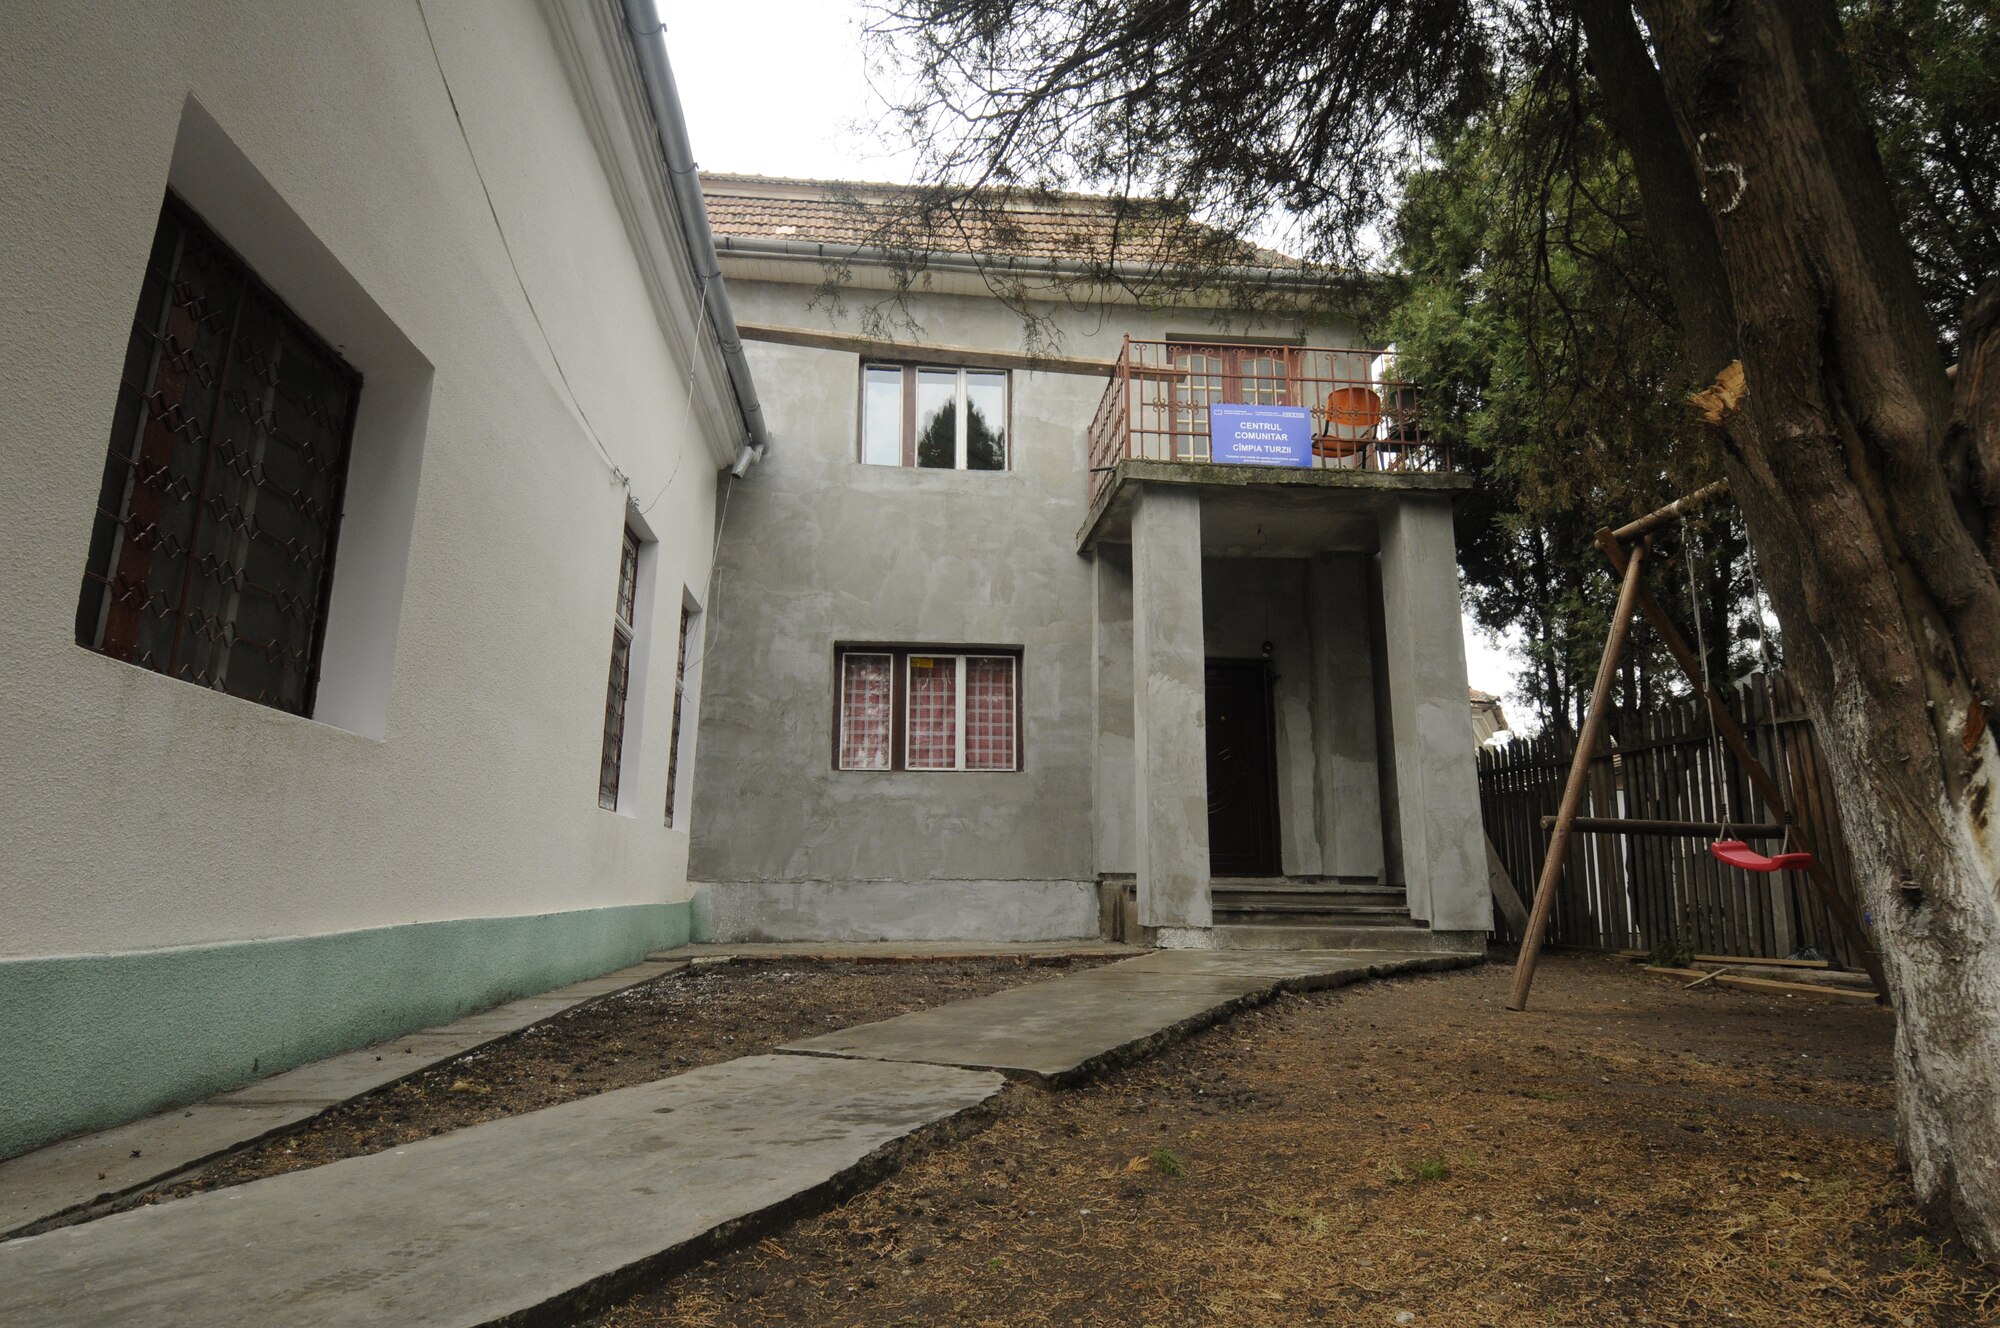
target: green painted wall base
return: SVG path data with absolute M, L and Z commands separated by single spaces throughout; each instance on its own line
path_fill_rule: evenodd
M 691 907 L 684 902 L 511 917 L 459 919 L 331 934 L 115 954 L 0 960 L 0 1159 L 75 1133 L 114 1125 L 328 1055 L 449 1020 L 500 1002 L 613 971 L 653 950 L 684 943 L 690 935 Z

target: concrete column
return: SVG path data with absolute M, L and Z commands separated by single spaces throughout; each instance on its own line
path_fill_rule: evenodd
M 1307 594 L 1312 666 L 1311 672 L 1317 823 L 1324 872 L 1343 879 L 1381 879 L 1384 871 L 1381 788 L 1377 751 L 1374 639 L 1377 630 L 1368 587 L 1369 559 L 1357 554 L 1320 554 L 1309 565 Z
M 1491 906 L 1470 721 L 1450 500 L 1425 496 L 1398 498 L 1380 517 L 1383 638 L 1403 866 L 1412 914 L 1440 932 L 1483 931 L 1491 927 Z
M 1132 838 L 1134 709 L 1133 704 L 1132 572 L 1129 549 L 1101 545 L 1093 555 L 1095 666 L 1093 672 L 1094 743 L 1093 750 L 1095 869 L 1100 875 L 1134 872 Z
M 1205 723 L 1205 671 L 1199 494 L 1188 490 L 1148 486 L 1136 497 L 1132 521 L 1134 845 L 1140 926 L 1161 929 L 1160 944 L 1199 945 L 1203 938 L 1186 932 L 1211 926 Z

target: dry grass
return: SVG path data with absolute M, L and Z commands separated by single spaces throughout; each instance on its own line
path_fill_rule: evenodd
M 1894 1165 L 1887 1066 L 1891 1021 L 1882 1011 L 1725 991 L 1680 992 L 1613 962 L 1559 957 L 1546 966 L 1528 1016 L 1503 1011 L 1503 967 L 1283 999 L 1105 1081 L 1067 1093 L 1015 1088 L 1007 1115 L 985 1133 L 934 1154 L 841 1208 L 696 1268 L 594 1321 L 604 1328 L 674 1325 L 1409 1324 L 1960 1325 L 2000 1323 L 2000 1270 L 1972 1266 L 1922 1222 Z

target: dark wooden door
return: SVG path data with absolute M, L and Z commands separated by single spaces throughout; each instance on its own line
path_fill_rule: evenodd
M 1209 660 L 1206 675 L 1208 808 L 1212 873 L 1219 876 L 1272 876 L 1281 873 L 1277 812 L 1274 719 L 1269 666 L 1264 661 Z

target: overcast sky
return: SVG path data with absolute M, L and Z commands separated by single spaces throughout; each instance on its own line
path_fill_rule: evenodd
M 909 178 L 913 159 L 882 140 L 882 106 L 870 88 L 866 55 L 860 37 L 865 6 L 857 0 L 657 0 L 667 28 L 668 47 L 698 163 L 704 170 L 798 177 L 901 182 Z M 1510 687 L 1515 665 L 1511 652 L 1488 641 L 1468 624 L 1466 637 L 1470 685 L 1506 698 L 1510 716 L 1527 714 Z

